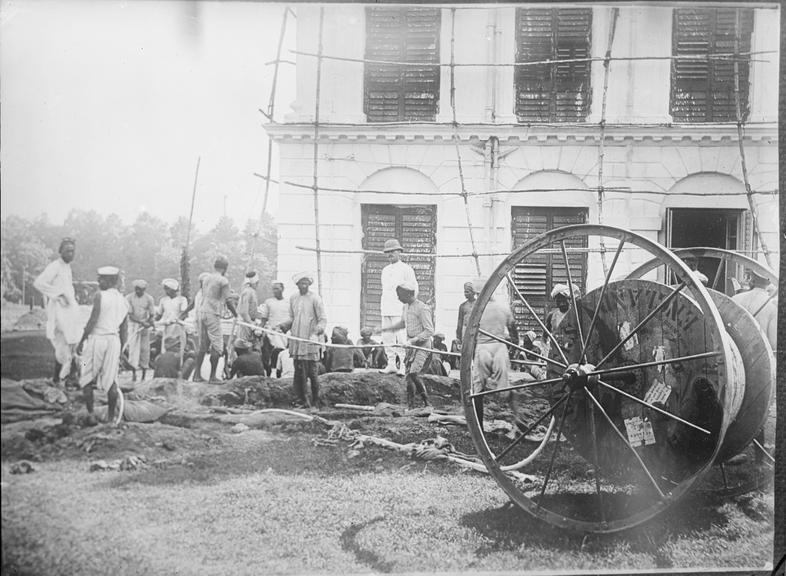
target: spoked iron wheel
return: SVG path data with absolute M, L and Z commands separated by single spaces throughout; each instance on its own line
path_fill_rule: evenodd
M 723 444 L 716 458 L 716 465 L 705 477 L 700 489 L 731 496 L 764 489 L 771 485 L 774 471 L 774 457 L 769 447 L 774 444 L 774 418 L 770 411 L 774 399 L 776 370 L 774 353 L 765 334 L 759 325 L 757 310 L 749 315 L 729 297 L 734 295 L 732 278 L 741 279 L 747 267 L 778 287 L 778 274 L 757 261 L 736 252 L 711 247 L 675 248 L 673 253 L 682 259 L 690 256 L 712 260 L 717 272 L 708 281 L 708 291 L 719 312 L 729 334 L 740 350 L 745 373 L 745 389 L 741 407 L 728 429 Z M 640 265 L 629 274 L 629 278 L 640 278 L 659 269 L 663 265 L 656 258 Z M 766 433 L 763 441 L 756 433 L 763 429 Z M 777 297 L 777 289 L 772 297 Z
M 736 347 L 724 330 L 722 320 L 706 289 L 670 251 L 643 237 L 621 229 L 599 225 L 578 225 L 552 230 L 529 241 L 499 264 L 478 296 L 467 327 L 461 357 L 461 385 L 464 410 L 477 451 L 492 476 L 515 503 L 534 516 L 561 527 L 600 533 L 628 529 L 653 517 L 681 498 L 708 470 L 742 401 L 741 363 Z M 525 322 L 538 327 L 550 345 L 541 355 L 518 348 L 533 360 L 548 364 L 545 378 L 504 388 L 480 390 L 478 362 L 492 344 L 505 340 L 483 328 L 489 325 L 484 316 L 492 301 L 508 299 L 523 311 Z M 570 305 L 562 320 L 547 327 L 534 308 L 548 301 L 547 284 L 527 283 L 522 290 L 514 280 L 542 266 L 545 258 L 550 259 L 559 281 L 582 288 L 583 295 L 570 294 Z M 476 397 L 488 405 L 506 406 L 520 424 L 514 439 L 482 432 L 474 406 Z M 667 272 L 649 279 L 626 279 L 632 264 L 655 258 Z M 531 438 L 531 431 L 553 419 L 557 423 L 543 441 Z M 526 479 L 507 474 L 506 466 L 527 460 Z M 517 402 L 509 406 L 511 391 Z

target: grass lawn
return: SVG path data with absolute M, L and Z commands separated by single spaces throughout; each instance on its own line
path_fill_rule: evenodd
M 68 450 L 36 465 L 38 471 L 25 475 L 7 474 L 12 455 L 4 441 L 2 502 L 3 574 L 114 574 L 251 574 L 448 572 L 512 570 L 622 569 L 713 566 L 762 567 L 770 560 L 772 541 L 772 495 L 757 495 L 733 498 L 693 495 L 646 527 L 612 536 L 587 536 L 561 531 L 535 521 L 509 502 L 491 478 L 444 462 L 424 462 L 372 446 L 353 456 L 346 443 L 326 446 L 313 442 L 323 434 L 311 425 L 230 434 L 225 428 L 185 429 L 159 424 L 130 426 L 89 455 Z M 88 472 L 90 459 L 120 457 L 146 450 L 149 467 L 135 472 Z M 400 427 L 410 418 L 399 418 Z

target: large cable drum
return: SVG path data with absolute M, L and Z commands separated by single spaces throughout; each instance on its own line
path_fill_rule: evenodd
M 474 444 L 487 469 L 512 500 L 532 515 L 559 526 L 593 532 L 612 532 L 638 525 L 675 503 L 706 473 L 721 449 L 728 428 L 741 408 L 745 390 L 745 370 L 739 351 L 727 332 L 709 293 L 681 260 L 659 244 L 626 230 L 600 225 L 578 225 L 552 230 L 529 241 L 501 262 L 478 295 L 464 338 L 461 368 L 462 399 Z M 508 388 L 485 377 L 486 346 L 508 339 L 487 331 L 486 308 L 506 299 L 519 311 L 518 317 L 543 335 L 538 349 L 508 345 L 521 354 L 514 362 L 526 366 L 536 362 L 546 367 L 537 378 L 513 371 Z M 552 316 L 548 327 L 532 303 L 543 302 L 552 283 L 521 282 L 541 269 L 545 258 L 551 262 L 551 273 L 569 286 L 569 304 L 557 323 Z M 482 431 L 477 412 L 484 409 L 507 414 L 517 432 L 512 438 Z M 655 258 L 660 266 L 639 278 L 628 278 L 628 271 Z M 527 462 L 523 476 L 508 474 L 512 462 Z

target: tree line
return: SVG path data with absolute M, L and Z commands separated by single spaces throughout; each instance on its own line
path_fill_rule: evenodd
M 216 256 L 223 253 L 230 261 L 228 276 L 233 287 L 238 291 L 246 271 L 253 268 L 260 273 L 260 296 L 271 294 L 270 284 L 276 271 L 276 230 L 274 220 L 266 214 L 262 220 L 248 219 L 241 230 L 230 217 L 222 217 L 212 229 L 202 232 L 192 226 L 187 261 L 181 262 L 188 232 L 188 220 L 184 216 L 170 223 L 148 212 L 143 212 L 130 224 L 125 224 L 115 213 L 104 216 L 95 211 L 71 210 L 62 225 L 51 223 L 45 214 L 31 220 L 10 215 L 2 220 L 2 232 L 0 280 L 3 300 L 20 303 L 42 305 L 42 296 L 33 288 L 33 281 L 49 262 L 57 257 L 59 244 L 63 237 L 70 236 L 76 240 L 76 257 L 72 264 L 74 282 L 96 281 L 96 268 L 105 265 L 118 266 L 122 271 L 125 292 L 131 291 L 131 282 L 140 277 L 149 283 L 148 292 L 157 298 L 163 295 L 161 280 L 170 277 L 183 282 L 183 270 L 190 283 L 190 297 L 195 293 L 199 274 L 211 270 Z

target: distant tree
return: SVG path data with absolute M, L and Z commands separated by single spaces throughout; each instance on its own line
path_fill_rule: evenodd
M 47 247 L 37 234 L 30 222 L 17 216 L 11 216 L 5 219 L 2 228 L 2 257 L 3 263 L 2 270 L 4 277 L 3 282 L 4 292 L 8 291 L 9 295 L 19 292 L 19 300 L 27 303 L 35 300 L 37 294 L 32 285 L 36 277 L 50 261 L 54 251 Z

